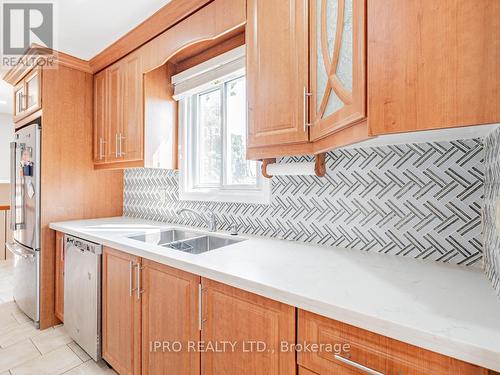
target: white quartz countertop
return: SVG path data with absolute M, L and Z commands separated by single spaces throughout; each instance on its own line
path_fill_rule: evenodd
M 481 271 L 457 266 L 338 248 L 314 246 L 293 242 L 240 235 L 245 241 L 197 255 L 190 254 L 126 238 L 130 235 L 146 233 L 153 234 L 167 228 L 177 228 L 181 226 L 123 217 L 110 218 L 52 223 L 50 228 L 190 272 L 288 304 L 405 342 L 491 369 L 500 371 L 500 300 Z

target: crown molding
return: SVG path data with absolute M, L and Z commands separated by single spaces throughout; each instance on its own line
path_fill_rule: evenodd
M 5 73 L 3 80 L 12 85 L 14 85 L 40 62 L 44 59 L 44 56 L 49 56 L 53 64 L 64 66 L 89 73 L 92 73 L 89 62 L 85 60 L 81 59 L 59 51 L 48 49 L 39 45 L 33 44 L 26 52 L 15 66 Z M 20 62 L 23 59 L 29 58 L 30 56 L 37 60 L 37 63 L 33 64 L 24 64 Z M 46 52 L 44 54 L 40 53 L 40 49 Z

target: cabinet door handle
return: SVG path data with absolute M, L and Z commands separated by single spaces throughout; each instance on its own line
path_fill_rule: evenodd
M 202 328 L 202 287 L 201 282 L 198 286 L 198 323 L 199 329 L 201 332 Z
M 119 154 L 121 158 L 123 156 L 126 154 L 123 151 L 123 140 L 128 138 L 124 137 L 122 133 L 121 132 L 118 136 L 118 144 L 119 145 L 118 152 L 118 156 Z
M 118 158 L 119 156 L 119 149 L 118 144 L 119 140 L 118 142 L 119 136 L 117 132 L 115 135 L 115 157 Z
M 119 135 L 119 156 L 122 157 L 125 155 L 125 152 L 123 152 L 123 139 L 125 139 L 127 138 L 123 136 L 121 132 Z
M 362 365 L 356 362 L 350 360 L 339 355 L 336 354 L 334 355 L 335 359 L 361 371 L 371 375 L 384 375 L 383 373 L 379 372 L 368 367 Z
M 308 100 L 312 95 L 313 94 L 308 92 L 306 87 L 304 85 L 303 98 L 303 118 L 304 132 L 308 130 L 306 129 L 312 125 L 308 121 L 308 116 L 309 100 Z
M 136 263 L 137 270 L 136 277 L 137 277 L 136 281 L 136 285 L 137 299 L 140 300 L 141 296 L 141 294 L 145 291 L 141 289 L 141 271 L 144 267 L 143 268 L 139 262 L 137 265 Z
M 134 263 L 135 262 L 131 261 L 129 263 L 129 296 L 132 297 L 134 289 L 133 286 L 133 273 Z
M 99 143 L 99 158 L 101 161 L 104 157 L 104 145 L 106 142 L 101 136 Z
M 201 331 L 203 327 L 203 323 L 205 323 L 207 319 L 203 319 L 203 292 L 206 291 L 206 288 L 203 288 L 201 283 L 199 283 L 198 288 L 198 322 L 199 330 Z

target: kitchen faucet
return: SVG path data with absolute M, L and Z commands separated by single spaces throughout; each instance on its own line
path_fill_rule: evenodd
M 217 229 L 217 224 L 216 217 L 213 211 L 208 212 L 208 217 L 197 212 L 191 209 L 185 208 L 177 209 L 176 214 L 179 215 L 183 212 L 189 212 L 193 214 L 206 223 L 209 232 L 215 232 Z

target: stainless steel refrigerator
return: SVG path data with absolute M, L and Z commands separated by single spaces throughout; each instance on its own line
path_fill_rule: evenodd
M 13 232 L 13 242 L 7 244 L 7 248 L 14 254 L 14 299 L 19 308 L 39 326 L 39 311 L 40 243 L 41 226 L 40 221 L 40 171 L 41 121 L 39 119 L 16 131 L 11 147 L 11 228 Z

